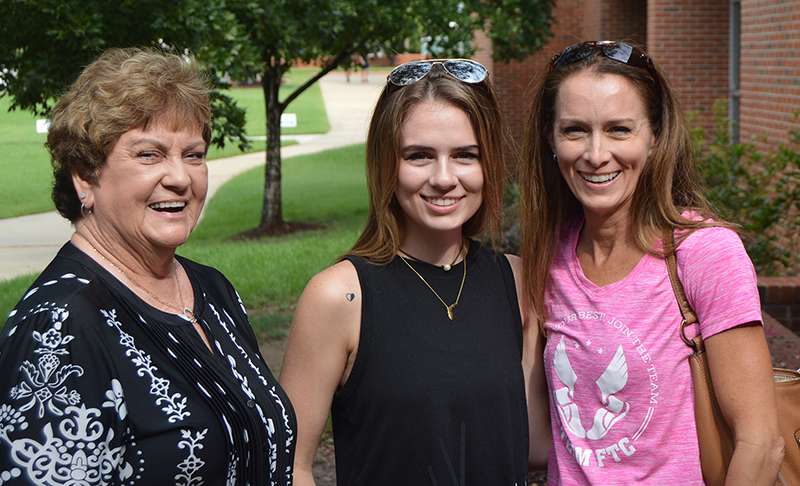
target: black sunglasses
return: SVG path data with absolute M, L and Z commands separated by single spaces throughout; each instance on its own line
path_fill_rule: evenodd
M 463 82 L 470 83 L 479 83 L 485 80 L 488 74 L 488 70 L 484 66 L 477 62 L 466 59 L 453 59 L 445 60 L 438 59 L 432 60 L 414 61 L 403 64 L 394 68 L 388 76 L 388 81 L 397 86 L 406 86 L 422 79 L 429 73 L 434 65 L 441 64 L 445 72 L 451 76 Z
M 638 49 L 630 45 L 613 41 L 588 41 L 580 43 L 574 44 L 566 48 L 550 60 L 550 69 L 566 66 L 584 59 L 588 57 L 596 50 L 600 50 L 605 57 L 639 68 L 647 69 L 656 81 L 657 79 L 654 66 L 652 61 L 648 56 Z

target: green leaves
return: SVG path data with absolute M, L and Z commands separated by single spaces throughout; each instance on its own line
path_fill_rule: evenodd
M 790 144 L 780 143 L 776 149 L 767 151 L 753 141 L 732 144 L 729 137 L 727 113 L 727 102 L 720 100 L 714 106 L 716 126 L 712 141 L 700 154 L 699 167 L 706 186 L 705 194 L 715 211 L 724 218 L 742 226 L 746 233 L 745 246 L 759 274 L 770 275 L 790 273 L 800 267 L 800 257 L 790 249 L 800 247 L 800 152 L 797 148 L 800 134 L 800 127 L 789 131 Z M 703 131 L 696 131 L 697 140 L 702 140 Z
M 212 119 L 212 143 L 221 148 L 225 146 L 226 141 L 237 143 L 238 148 L 243 151 L 250 148 L 244 128 L 246 111 L 243 108 L 239 107 L 231 97 L 219 91 L 213 91 L 211 95 Z
M 46 115 L 63 92 L 76 79 L 82 68 L 95 59 L 102 51 L 112 47 L 145 46 L 157 45 L 174 48 L 178 53 L 187 49 L 195 54 L 201 67 L 217 78 L 226 73 L 238 75 L 254 64 L 253 50 L 231 12 L 227 10 L 225 0 L 126 0 L 122 2 L 110 2 L 106 0 L 3 0 L 0 5 L 0 81 L 6 86 L 0 96 L 11 95 L 11 109 L 29 110 L 39 115 Z M 223 120 L 215 122 L 215 128 L 228 131 L 215 133 L 214 140 L 239 137 L 243 126 L 237 123 L 244 115 L 236 115 L 236 109 L 222 97 L 216 96 L 214 104 L 215 113 L 222 116 Z

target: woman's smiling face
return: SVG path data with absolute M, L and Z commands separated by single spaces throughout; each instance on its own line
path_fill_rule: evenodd
M 170 122 L 157 120 L 145 130 L 134 129 L 124 133 L 111 151 L 95 186 L 76 179 L 76 183 L 85 185 L 86 201 L 92 210 L 93 223 L 105 237 L 134 254 L 146 254 L 156 249 L 174 249 L 186 241 L 198 220 L 204 203 L 208 184 L 207 169 L 205 162 L 206 145 L 198 129 L 190 125 L 175 129 Z
M 550 135 L 551 145 L 561 172 L 576 198 L 580 201 L 587 216 L 593 214 L 606 217 L 621 211 L 629 212 L 633 195 L 644 166 L 653 148 L 655 141 L 640 93 L 631 82 L 621 76 L 613 74 L 601 74 L 583 71 L 567 78 L 562 84 L 557 95 L 553 131 Z
M 481 151 L 471 121 L 463 110 L 449 103 L 436 101 L 425 101 L 415 106 L 401 126 L 401 151 L 395 195 L 404 213 L 405 236 L 418 235 L 431 235 L 437 232 L 454 232 L 460 235 L 462 225 L 475 215 L 483 201 L 483 169 L 481 161 Z

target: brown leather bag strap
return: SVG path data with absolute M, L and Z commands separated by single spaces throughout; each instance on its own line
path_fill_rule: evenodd
M 681 282 L 678 276 L 676 254 L 674 244 L 674 235 L 672 231 L 666 231 L 662 239 L 669 278 L 683 318 L 680 328 L 680 335 L 685 344 L 690 347 L 696 352 L 698 351 L 698 344 L 694 341 L 687 339 L 685 332 L 685 326 L 696 323 L 698 320 L 696 315 L 690 306 Z

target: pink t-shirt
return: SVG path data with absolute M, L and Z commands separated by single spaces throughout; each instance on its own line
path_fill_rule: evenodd
M 687 359 L 692 352 L 679 337 L 680 313 L 663 258 L 646 255 L 623 280 L 600 288 L 585 277 L 575 254 L 582 221 L 565 226 L 551 273 L 552 280 L 546 292 L 548 338 L 544 356 L 550 399 L 553 442 L 549 457 L 548 484 L 630 485 L 637 482 L 659 485 L 703 485 L 694 417 L 691 375 Z M 736 326 L 762 319 L 755 272 L 738 236 L 726 228 L 702 229 L 689 236 L 677 250 L 678 273 L 700 324 L 687 329 L 688 338 L 694 338 L 700 329 L 705 338 Z

